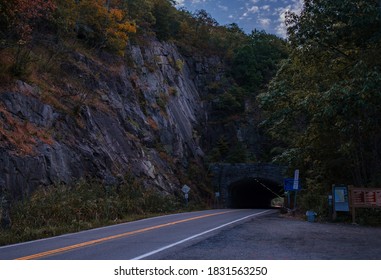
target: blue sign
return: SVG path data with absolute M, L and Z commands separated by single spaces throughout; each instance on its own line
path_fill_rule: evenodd
M 349 206 L 348 187 L 345 185 L 333 185 L 333 190 L 332 192 L 333 196 L 334 210 L 337 211 L 349 212 Z
M 299 191 L 301 190 L 301 186 L 299 182 L 299 180 L 294 180 L 294 178 L 285 178 L 284 181 L 284 190 L 287 191 Z

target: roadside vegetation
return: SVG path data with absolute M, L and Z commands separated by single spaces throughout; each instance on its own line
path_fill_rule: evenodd
M 12 227 L 8 229 L 0 231 L 0 246 L 8 244 L 49 237 L 71 232 L 75 232 L 83 230 L 161 215 L 206 208 L 200 201 L 192 200 L 186 208 L 183 197 L 162 194 L 155 189 L 144 189 L 138 179 L 134 179 L 130 176 L 126 176 L 122 183 L 111 186 L 105 186 L 102 182 L 92 179 L 79 181 L 72 185 L 57 184 L 52 186 L 42 187 L 37 190 L 28 198 L 14 203 L 10 211 Z
M 360 187 L 381 187 L 381 96 L 380 92 L 381 80 L 381 23 L 380 2 L 376 0 L 368 1 L 343 0 L 337 1 L 328 1 L 315 0 L 306 2 L 301 15 L 289 14 L 286 20 L 288 27 L 288 43 L 291 51 L 288 59 L 283 61 L 280 69 L 270 83 L 268 91 L 258 96 L 262 109 L 266 111 L 263 123 L 271 137 L 283 143 L 281 151 L 273 160 L 301 170 L 304 191 L 302 205 L 308 209 L 313 209 L 324 217 L 327 208 L 327 196 L 331 189 L 331 184 L 345 184 Z M 371 212 L 378 217 L 380 225 L 381 216 L 379 211 L 363 211 L 364 221 Z

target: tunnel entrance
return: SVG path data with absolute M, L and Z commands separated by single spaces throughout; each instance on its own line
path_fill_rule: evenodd
M 266 179 L 260 178 L 246 178 L 233 183 L 229 187 L 229 204 L 231 208 L 271 208 L 271 201 L 279 195 L 283 195 L 283 188 L 277 183 Z

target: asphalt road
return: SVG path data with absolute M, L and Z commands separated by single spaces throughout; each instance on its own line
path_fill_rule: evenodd
M 104 260 L 155 259 L 168 250 L 177 250 L 181 251 L 184 246 L 190 246 L 212 237 L 224 230 L 235 227 L 240 224 L 275 212 L 274 210 L 248 209 L 244 210 L 222 209 L 177 214 L 152 218 L 128 223 L 101 228 L 45 239 L 12 245 L 0 247 L 0 260 L 13 259 L 45 259 L 68 260 Z
M 300 217 L 294 217 L 277 213 L 271 214 L 250 219 L 233 227 L 222 229 L 219 233 L 192 244 L 184 244 L 182 248 L 170 249 L 156 254 L 155 258 L 163 260 L 208 260 L 212 259 L 217 260 L 381 260 L 381 227 L 370 227 L 343 223 L 321 222 L 311 223 Z

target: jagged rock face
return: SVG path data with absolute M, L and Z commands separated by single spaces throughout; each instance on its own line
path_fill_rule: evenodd
M 86 94 L 81 95 L 67 83 L 60 86 L 69 94 L 80 96 L 75 111 L 69 112 L 44 100 L 42 90 L 35 86 L 19 81 L 15 90 L 0 92 L 0 121 L 3 126 L 0 132 L 0 177 L 14 197 L 26 196 L 39 185 L 47 185 L 57 182 L 69 182 L 85 176 L 102 178 L 107 185 L 117 182 L 117 177 L 128 172 L 142 178 L 146 186 L 155 186 L 168 193 L 176 192 L 181 186 L 176 174 L 179 168 L 186 168 L 190 159 L 203 157 L 203 150 L 200 146 L 200 138 L 205 133 L 207 117 L 207 112 L 201 97 L 203 88 L 208 79 L 218 79 L 218 73 L 210 74 L 208 68 L 219 64 L 217 59 L 187 58 L 181 56 L 174 45 L 151 40 L 147 46 L 141 47 L 133 45 L 129 46 L 127 53 L 128 62 L 119 64 L 112 68 L 73 51 L 70 61 L 60 63 L 60 69 L 73 80 L 81 80 L 86 87 Z M 87 102 L 92 98 L 96 99 L 97 103 Z

